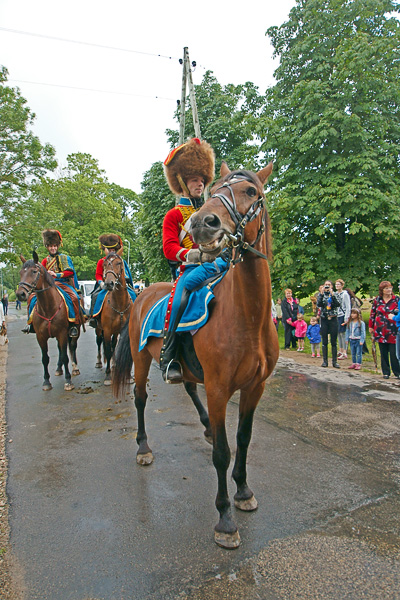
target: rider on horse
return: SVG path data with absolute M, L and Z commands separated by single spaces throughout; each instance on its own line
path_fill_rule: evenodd
M 104 252 L 105 256 L 100 258 L 97 264 L 95 275 L 96 284 L 92 294 L 90 312 L 90 318 L 89 325 L 95 328 L 97 327 L 97 319 L 93 316 L 93 312 L 97 298 L 101 290 L 104 286 L 103 273 L 103 266 L 106 255 L 111 252 L 115 252 L 121 255 L 123 250 L 123 244 L 120 236 L 116 234 L 103 234 L 99 236 L 100 249 Z M 126 283 L 133 289 L 133 280 L 128 263 L 123 258 Z
M 163 251 L 172 271 L 174 281 L 178 267 L 178 279 L 174 284 L 171 296 L 172 300 L 177 281 L 186 277 L 192 269 L 198 267 L 200 263 L 211 262 L 215 259 L 212 255 L 204 254 L 194 242 L 190 233 L 190 223 L 192 215 L 200 209 L 204 202 L 202 195 L 205 189 L 214 179 L 215 158 L 213 149 L 208 143 L 197 138 L 193 138 L 186 143 L 172 150 L 164 162 L 165 177 L 172 192 L 180 197 L 178 204 L 165 215 L 163 223 Z M 162 371 L 164 380 L 168 383 L 179 383 L 183 380 L 181 366 L 177 358 L 179 347 L 179 337 L 176 333 L 176 328 L 179 323 L 178 315 L 173 324 L 169 322 L 173 299 L 168 307 L 164 330 L 164 342 L 160 356 L 160 367 Z M 181 304 L 179 311 L 181 315 L 185 302 L 185 295 L 181 298 L 176 298 L 176 302 Z M 207 278 L 209 273 L 204 272 L 197 283 Z
M 58 230 L 45 229 L 42 233 L 43 242 L 49 253 L 47 257 L 43 259 L 41 263 L 55 280 L 55 283 L 66 284 L 70 296 L 75 293 L 76 297 L 79 289 L 79 286 L 77 277 L 72 260 L 67 254 L 59 252 L 59 247 L 62 246 L 62 236 Z M 77 337 L 79 333 L 77 327 L 73 324 L 69 330 L 69 337 Z M 29 323 L 21 330 L 28 335 L 32 330 Z M 76 323 L 81 324 L 79 313 L 76 317 Z

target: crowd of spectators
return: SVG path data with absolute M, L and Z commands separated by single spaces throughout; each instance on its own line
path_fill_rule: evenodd
M 318 294 L 311 296 L 312 309 L 313 315 L 308 326 L 304 318 L 304 310 L 290 288 L 284 291 L 284 298 L 278 298 L 272 308 L 272 316 L 278 331 L 281 322 L 284 329 L 284 350 L 295 349 L 299 352 L 304 351 L 304 342 L 307 337 L 311 345 L 311 356 L 317 358 L 322 355 L 322 367 L 328 367 L 329 345 L 331 349 L 332 368 L 340 368 L 339 361 L 350 358 L 351 362 L 348 369 L 361 370 L 363 352 L 368 352 L 366 344 L 366 327 L 361 314 L 362 300 L 350 289 L 345 287 L 345 282 L 338 278 L 334 283 L 328 279 L 320 286 Z M 400 296 L 393 294 L 393 287 L 389 281 L 382 281 L 379 286 L 378 295 L 373 299 L 368 324 L 368 328 L 373 344 L 378 343 L 380 352 L 382 374 L 386 380 L 392 374 L 400 380 L 400 317 L 399 308 Z

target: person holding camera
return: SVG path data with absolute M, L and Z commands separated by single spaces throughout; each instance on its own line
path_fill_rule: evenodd
M 320 317 L 322 344 L 323 362 L 321 366 L 326 368 L 328 365 L 328 334 L 330 338 L 332 350 L 332 366 L 335 368 L 340 368 L 337 358 L 338 319 L 337 314 L 338 309 L 340 306 L 340 302 L 333 290 L 333 285 L 331 281 L 327 280 L 324 284 L 323 289 L 318 295 L 317 300 L 317 305 L 320 309 Z
M 381 359 L 381 367 L 384 379 L 389 379 L 392 370 L 395 377 L 400 379 L 400 367 L 399 362 L 396 356 L 396 341 L 398 329 L 396 322 L 393 318 L 397 311 L 400 298 L 393 294 L 393 287 L 390 281 L 382 281 L 379 286 L 378 295 L 374 300 L 371 309 L 369 321 L 369 332 L 379 344 Z

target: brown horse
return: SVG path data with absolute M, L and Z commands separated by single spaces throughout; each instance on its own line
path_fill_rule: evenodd
M 255 497 L 247 484 L 246 459 L 251 436 L 254 411 L 262 395 L 267 377 L 273 372 L 279 353 L 277 333 L 271 317 L 271 287 L 268 261 L 271 244 L 269 222 L 264 203 L 264 186 L 272 170 L 272 162 L 256 174 L 248 171 L 230 171 L 224 162 L 221 169 L 222 179 L 213 186 L 210 198 L 192 218 L 192 233 L 195 241 L 204 252 L 219 254 L 226 245 L 233 246 L 231 268 L 214 290 L 215 297 L 208 322 L 193 336 L 193 343 L 204 373 L 204 380 L 213 440 L 213 462 L 217 472 L 218 488 L 216 503 L 220 518 L 215 528 L 215 542 L 225 548 L 237 548 L 241 540 L 231 513 L 227 487 L 227 472 L 230 462 L 230 451 L 227 439 L 225 421 L 227 403 L 234 392 L 240 389 L 240 398 L 236 458 L 232 474 L 237 486 L 237 492 L 234 497 L 235 507 L 249 512 L 257 508 Z M 146 380 L 152 358 L 159 359 L 162 339 L 150 338 L 145 348 L 138 352 L 141 323 L 151 306 L 171 289 L 170 284 L 156 284 L 147 289 L 135 303 L 129 325 L 130 350 L 135 367 L 135 401 L 138 417 L 137 440 L 139 447 L 136 461 L 140 464 L 150 464 L 154 458 L 148 445 L 144 421 L 144 413 L 146 402 Z M 126 336 L 122 336 L 117 352 L 114 389 L 117 394 L 123 385 L 124 375 L 129 366 Z M 196 382 L 187 365 L 183 364 L 184 380 Z
M 123 260 L 116 252 L 110 252 L 105 258 L 103 265 L 103 275 L 104 287 L 110 292 L 106 295 L 100 315 L 97 319 L 96 335 L 96 339 L 98 350 L 96 368 L 102 368 L 101 349 L 102 344 L 106 363 L 106 368 L 104 385 L 111 385 L 111 362 L 120 332 L 130 313 L 133 304 L 127 289 L 125 277 L 124 264 Z
M 73 390 L 74 386 L 71 382 L 71 375 L 69 368 L 68 349 L 69 349 L 73 367 L 72 375 L 80 375 L 76 356 L 77 342 L 80 332 L 80 324 L 76 325 L 79 333 L 77 337 L 70 338 L 69 333 L 69 323 L 66 305 L 58 290 L 53 278 L 40 263 L 36 252 L 33 252 L 33 259 L 27 261 L 21 256 L 23 266 L 20 272 L 20 281 L 16 294 L 17 298 L 22 301 L 27 300 L 31 294 L 36 294 L 37 302 L 33 312 L 32 323 L 42 354 L 42 362 L 44 369 L 43 391 L 48 391 L 52 389 L 48 367 L 49 363 L 48 346 L 48 338 L 57 338 L 59 354 L 56 375 L 61 375 L 64 366 L 65 381 L 64 388 L 67 392 Z

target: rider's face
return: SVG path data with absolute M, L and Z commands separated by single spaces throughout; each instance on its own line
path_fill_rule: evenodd
M 190 194 L 190 196 L 197 199 L 201 197 L 204 191 L 204 179 L 199 176 L 195 176 L 197 177 L 192 177 L 187 180 L 186 184 Z
M 51 245 L 47 246 L 48 252 L 49 250 L 50 255 L 55 255 L 57 253 L 58 249 L 58 245 L 52 244 L 54 245 Z

